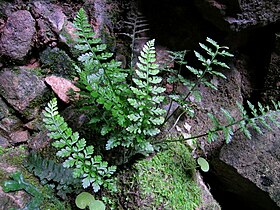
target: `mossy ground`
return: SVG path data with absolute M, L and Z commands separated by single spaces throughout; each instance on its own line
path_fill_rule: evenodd
M 146 209 L 179 209 L 192 210 L 198 207 L 201 201 L 200 192 L 199 188 L 194 180 L 194 174 L 196 163 L 191 155 L 189 149 L 184 144 L 178 143 L 168 144 L 169 148 L 165 151 L 159 153 L 150 160 L 144 160 L 134 165 L 138 172 L 136 178 L 140 187 L 140 197 L 146 200 L 147 202 L 143 204 Z
M 0 185 L 2 185 L 4 181 L 9 180 L 10 176 L 13 172 L 17 171 L 21 172 L 25 180 L 29 183 L 33 185 L 42 193 L 43 198 L 44 196 L 44 200 L 41 206 L 41 210 L 65 210 L 70 209 L 67 204 L 64 203 L 57 199 L 50 188 L 46 186 L 42 186 L 39 181 L 33 174 L 29 173 L 25 167 L 24 166 L 24 162 L 27 155 L 28 154 L 27 147 L 23 146 L 20 146 L 16 147 L 4 148 L 0 147 L 0 153 L 1 163 L 5 163 L 5 165 L 0 164 Z
M 115 197 L 116 201 L 114 201 L 115 205 L 119 205 L 117 209 L 143 209 L 147 210 L 162 209 L 175 210 L 180 209 L 189 210 L 193 210 L 199 207 L 202 201 L 201 195 L 201 191 L 195 180 L 195 174 L 196 162 L 193 158 L 188 147 L 181 143 L 168 144 L 168 149 L 158 153 L 154 156 L 140 161 L 135 164 L 130 168 L 121 171 L 118 176 L 119 190 Z

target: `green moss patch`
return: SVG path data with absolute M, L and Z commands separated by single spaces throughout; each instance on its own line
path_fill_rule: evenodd
M 180 143 L 172 143 L 167 150 L 159 153 L 151 159 L 141 161 L 134 166 L 138 172 L 136 178 L 138 181 L 141 199 L 145 209 L 177 209 L 192 210 L 197 208 L 201 201 L 200 190 L 194 179 L 194 175 L 196 163 L 190 153 L 189 149 L 184 145 Z

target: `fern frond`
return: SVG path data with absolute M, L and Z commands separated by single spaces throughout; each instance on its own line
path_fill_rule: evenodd
M 130 66 L 131 70 L 133 66 L 133 62 L 135 55 L 135 45 L 137 40 L 145 39 L 149 39 L 146 37 L 141 35 L 145 32 L 149 31 L 148 25 L 147 21 L 143 15 L 139 12 L 132 11 L 130 15 L 126 18 L 129 20 L 123 22 L 128 25 L 129 31 L 128 33 L 121 33 L 127 36 L 131 39 L 131 55 L 130 59 L 131 61 Z
M 221 46 L 216 42 L 209 38 L 206 39 L 207 45 L 199 42 L 199 44 L 202 49 L 206 53 L 207 57 L 198 51 L 194 51 L 195 56 L 201 64 L 203 68 L 195 68 L 187 64 L 186 67 L 192 74 L 196 76 L 197 80 L 196 81 L 192 81 L 184 77 L 179 74 L 172 74 L 173 77 L 167 81 L 173 83 L 179 82 L 184 85 L 188 88 L 188 92 L 183 99 L 179 105 L 184 106 L 184 102 L 192 95 L 199 101 L 201 100 L 201 95 L 199 92 L 198 87 L 197 89 L 198 84 L 202 84 L 212 89 L 218 90 L 218 87 L 212 81 L 209 76 L 213 75 L 221 78 L 226 79 L 226 76 L 221 72 L 216 70 L 215 67 L 229 69 L 229 66 L 223 62 L 219 61 L 218 58 L 219 56 L 228 57 L 232 57 L 233 55 L 227 52 L 228 48 L 229 47 Z M 171 116 L 180 108 L 178 106 L 174 112 L 169 115 L 169 111 L 166 117 L 165 121 L 168 121 Z M 182 60 L 182 56 L 179 55 L 178 58 Z M 210 44 L 210 47 L 206 46 Z M 173 68 L 171 72 L 174 72 Z M 172 100 L 170 104 L 172 106 Z
M 63 163 L 63 167 L 68 168 L 73 168 L 73 178 L 81 178 L 82 182 L 82 186 L 85 188 L 91 186 L 95 192 L 99 191 L 101 186 L 109 186 L 113 187 L 111 176 L 116 170 L 116 166 L 107 167 L 108 163 L 102 160 L 101 156 L 94 156 L 94 146 L 86 146 L 86 143 L 85 139 L 79 137 L 79 133 L 73 132 L 71 128 L 69 128 L 67 124 L 57 111 L 57 101 L 54 97 L 47 105 L 43 114 L 44 116 L 43 121 L 50 132 L 48 136 L 56 140 L 52 145 L 58 149 L 56 156 L 67 158 Z
M 138 69 L 135 72 L 137 77 L 132 79 L 137 87 L 131 87 L 131 89 L 134 94 L 133 98 L 127 98 L 128 101 L 132 107 L 131 113 L 128 115 L 128 119 L 131 121 L 131 125 L 127 127 L 127 131 L 132 134 L 136 134 L 139 136 L 137 142 L 138 144 L 142 142 L 147 143 L 147 138 L 156 135 L 161 131 L 157 128 L 164 123 L 164 119 L 162 116 L 166 111 L 158 107 L 162 103 L 165 97 L 159 95 L 164 92 L 165 88 L 159 86 L 162 80 L 161 76 L 158 76 L 159 72 L 158 66 L 159 65 L 155 64 L 156 58 L 156 53 L 154 45 L 155 40 L 149 40 L 144 46 L 141 52 L 139 57 L 139 61 L 137 64 Z
M 41 183 L 45 185 L 46 184 L 55 190 L 58 196 L 59 196 L 63 199 L 67 199 L 67 194 L 73 193 L 77 193 L 81 192 L 82 189 L 81 184 L 81 180 L 77 178 L 73 178 L 73 171 L 72 169 L 64 168 L 61 163 L 60 165 L 52 160 L 48 160 L 33 152 L 31 153 L 30 153 L 25 164 L 26 168 L 36 176 L 39 178 Z
M 233 129 L 235 125 L 235 130 L 240 130 L 247 138 L 251 139 L 252 135 L 250 131 L 249 132 L 249 127 L 254 130 L 260 134 L 263 134 L 263 130 L 266 129 L 273 130 L 272 125 L 279 126 L 280 124 L 277 120 L 277 117 L 280 111 L 280 107 L 277 103 L 273 101 L 273 104 L 275 104 L 275 110 L 271 110 L 268 106 L 264 107 L 259 101 L 257 107 L 248 101 L 247 102 L 248 106 L 253 117 L 249 117 L 244 107 L 239 103 L 236 103 L 240 111 L 240 115 L 241 119 L 237 120 L 226 110 L 222 108 L 221 110 L 227 121 L 226 125 L 213 115 L 209 113 L 208 114 L 213 124 L 213 128 L 209 131 L 208 136 L 208 140 L 211 141 L 215 140 L 218 136 L 214 136 L 213 133 L 222 131 L 224 135 L 226 142 L 229 143 L 234 135 L 234 131 Z

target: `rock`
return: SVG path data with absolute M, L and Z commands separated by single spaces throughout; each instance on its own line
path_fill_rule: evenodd
M 76 87 L 76 86 L 72 84 L 72 82 L 66 79 L 60 77 L 54 76 L 49 76 L 45 78 L 46 83 L 50 85 L 53 90 L 58 96 L 60 99 L 66 103 L 69 103 L 69 96 L 67 95 L 68 93 L 71 89 L 76 92 L 79 91 L 80 91 L 80 89 Z
M 5 148 L 6 148 L 10 145 L 8 139 L 3 136 L 0 134 L 0 147 Z
M 33 44 L 33 38 L 36 32 L 35 25 L 35 21 L 29 11 L 23 10 L 19 10 L 14 12 L 9 16 L 7 21 L 2 31 L 3 31 L 0 40 L 0 54 L 4 55 L 12 59 L 18 60 L 22 60 L 28 53 L 31 49 Z
M 277 35 L 276 33 L 276 40 L 275 44 L 276 44 L 275 48 L 271 55 L 270 62 L 268 70 L 268 72 L 265 79 L 264 90 L 265 90 L 262 94 L 264 102 L 265 101 L 269 101 L 273 100 L 276 101 L 280 101 L 280 35 Z
M 227 30 L 240 31 L 246 29 L 259 27 L 263 27 L 272 24 L 279 23 L 280 19 L 279 12 L 280 14 L 280 3 L 278 0 L 266 1 L 268 0 L 254 1 L 241 1 L 233 0 L 235 1 L 223 0 L 222 2 L 225 7 L 221 7 L 219 2 L 215 0 L 194 0 L 201 13 L 206 19 L 210 21 L 215 25 L 223 30 Z
M 1 94 L 10 105 L 27 119 L 32 119 L 39 111 L 36 105 L 36 101 L 41 100 L 44 95 L 47 91 L 47 88 L 43 81 L 31 71 L 26 71 L 28 70 L 20 68 L 15 71 L 8 69 L 4 69 L 0 74 L 0 80 Z
M 3 192 L 1 185 L 0 187 L 0 201 L 1 205 L 0 209 L 2 210 L 11 209 L 23 209 L 26 203 L 30 199 L 26 192 L 21 191 L 8 193 Z
M 63 9 L 59 6 L 45 1 L 37 1 L 33 2 L 31 10 L 33 14 L 36 19 L 39 31 L 38 29 L 37 33 L 38 37 L 38 43 L 37 41 L 38 46 L 47 44 L 51 46 L 55 46 L 57 44 L 57 40 L 58 36 L 62 29 L 65 23 L 66 17 L 62 10 Z
M 20 131 L 16 131 L 10 134 L 11 141 L 12 141 L 11 143 L 13 144 L 27 142 L 29 140 L 30 136 L 28 131 L 24 130 L 18 130 Z
M 70 47 L 70 48 L 72 47 L 73 48 L 75 42 L 74 41 L 75 38 L 77 38 L 77 35 L 75 35 L 75 29 L 73 23 L 69 22 L 71 21 L 66 21 L 66 23 L 65 23 L 63 28 L 60 34 L 59 35 L 59 40 L 63 43 Z
M 233 195 L 239 195 L 246 201 L 255 205 L 254 209 L 268 209 L 273 210 L 279 209 L 280 205 L 280 147 L 279 137 L 280 129 L 273 125 L 273 131 L 265 131 L 264 135 L 257 134 L 255 131 L 251 131 L 253 135 L 252 140 L 248 140 L 241 134 L 236 135 L 230 144 L 224 146 L 220 152 L 219 161 L 214 166 L 213 170 L 222 181 L 225 192 L 229 192 Z M 280 113 L 278 116 L 278 121 L 280 121 Z
M 2 182 L 10 179 L 10 175 L 15 172 L 18 171 L 22 171 L 26 170 L 23 166 L 24 157 L 26 156 L 28 152 L 27 149 L 25 149 L 17 147 L 12 147 L 14 148 L 7 148 L 7 150 L 5 150 L 3 154 L 0 154 L 0 183 L 4 183 Z M 19 209 L 23 209 L 30 200 L 30 195 L 26 192 L 24 190 L 13 192 L 5 193 L 2 189 L 2 184 L 0 187 L 0 209 L 2 210 L 6 210 L 12 208 Z
M 50 143 L 51 139 L 47 136 L 48 130 L 44 129 L 46 130 L 43 130 L 38 133 L 31 138 L 29 142 L 28 140 L 28 147 L 32 149 L 33 150 L 37 151 L 41 149 L 48 148 L 46 147 L 50 146 Z
M 20 119 L 19 119 L 11 113 L 9 108 L 5 102 L 0 98 L 0 137 L 1 135 L 4 139 L 4 135 L 6 139 L 9 139 L 8 135 L 12 132 L 18 130 L 22 125 L 22 123 Z
M 35 15 L 36 18 L 42 18 L 49 23 L 52 28 L 53 31 L 57 33 L 58 33 L 62 30 L 66 16 L 64 14 L 61 7 L 57 5 L 49 3 L 45 1 L 35 1 L 33 4 L 32 10 Z
M 53 74 L 57 74 L 59 75 L 71 77 L 69 76 L 73 75 L 73 73 L 75 70 L 73 64 L 73 60 L 68 56 L 66 52 L 58 48 L 52 48 L 48 47 L 41 53 L 40 54 L 40 60 L 44 66 L 45 67 L 47 67 L 51 69 Z

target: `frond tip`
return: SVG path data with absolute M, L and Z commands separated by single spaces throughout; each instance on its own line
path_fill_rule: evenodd
M 213 115 L 209 113 L 208 114 L 213 124 L 213 128 L 208 132 L 208 141 L 215 141 L 218 137 L 217 133 L 221 131 L 223 132 L 226 142 L 226 144 L 230 142 L 233 136 L 235 131 L 240 130 L 247 138 L 251 139 L 252 135 L 249 128 L 253 129 L 260 134 L 263 134 L 263 130 L 266 129 L 273 130 L 273 125 L 280 127 L 280 122 L 278 122 L 278 118 L 280 110 L 280 103 L 272 102 L 274 104 L 274 110 L 270 110 L 269 106 L 263 106 L 259 101 L 256 106 L 251 103 L 252 102 L 247 101 L 248 106 L 252 117 L 249 116 L 244 106 L 237 102 L 237 106 L 239 110 L 240 114 L 240 120 L 236 120 L 228 111 L 222 108 L 221 111 L 227 121 L 226 125 Z

